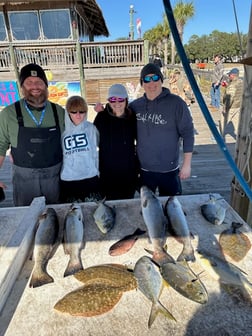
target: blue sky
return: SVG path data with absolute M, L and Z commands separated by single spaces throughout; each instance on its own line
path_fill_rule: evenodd
M 95 41 L 109 41 L 114 40 L 120 37 L 127 37 L 130 30 L 129 25 L 130 21 L 130 17 L 129 13 L 130 5 L 134 5 L 134 24 L 135 28 L 134 33 L 135 38 L 139 37 L 136 30 L 136 21 L 139 17 L 142 23 L 141 26 L 142 34 L 156 25 L 162 22 L 162 15 L 164 12 L 163 0 L 96 0 L 102 11 L 110 34 L 109 38 L 96 37 Z M 232 0 L 184 0 L 184 2 L 193 2 L 195 10 L 195 14 L 193 18 L 189 20 L 185 27 L 184 36 L 184 43 L 187 43 L 190 37 L 195 34 L 199 36 L 206 34 L 210 34 L 214 29 L 223 32 L 236 32 L 236 22 Z M 235 5 L 240 33 L 248 33 L 252 0 L 235 0 Z M 178 0 L 171 0 L 172 7 Z

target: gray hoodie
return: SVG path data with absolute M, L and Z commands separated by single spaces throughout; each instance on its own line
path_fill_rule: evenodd
M 65 112 L 65 130 L 62 135 L 61 139 L 63 154 L 63 163 L 61 171 L 61 179 L 67 181 L 77 180 L 81 180 L 99 175 L 98 151 L 99 135 L 97 128 L 89 121 L 85 120 L 77 126 L 73 124 L 67 112 Z

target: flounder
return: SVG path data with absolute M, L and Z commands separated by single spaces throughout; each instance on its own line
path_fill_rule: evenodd
M 90 317 L 103 314 L 109 311 L 118 303 L 122 296 L 123 292 L 119 288 L 113 287 L 109 285 L 96 283 L 90 283 L 67 294 L 55 304 L 54 309 L 61 312 L 76 316 Z
M 127 291 L 135 289 L 137 285 L 136 279 L 133 273 L 126 268 L 126 266 L 115 264 L 100 264 L 102 265 L 97 265 L 89 267 L 74 274 L 74 277 L 86 285 L 92 283 L 98 283 L 110 285 L 110 286 L 119 288 L 123 291 Z
M 219 239 L 219 243 L 221 247 L 222 252 L 230 257 L 235 261 L 238 262 L 242 260 L 246 255 L 250 249 L 251 247 L 251 243 L 248 237 L 240 230 L 239 229 L 243 225 L 242 223 L 232 222 L 232 224 L 230 228 L 223 231 L 220 235 Z

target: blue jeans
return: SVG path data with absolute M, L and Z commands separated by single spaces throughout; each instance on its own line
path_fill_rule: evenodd
M 219 86 L 215 86 L 212 84 L 210 92 L 211 100 L 211 106 L 213 106 L 217 108 L 220 108 L 220 84 Z

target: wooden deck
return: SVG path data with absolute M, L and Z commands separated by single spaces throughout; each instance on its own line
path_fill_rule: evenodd
M 232 170 L 222 152 L 214 139 L 201 111 L 197 103 L 192 106 L 192 110 L 195 127 L 198 133 L 195 137 L 195 154 L 193 155 L 192 166 L 192 172 L 191 177 L 187 180 L 183 181 L 183 195 L 190 195 L 212 193 L 219 193 L 230 204 L 231 184 L 233 174 Z M 11 169 L 11 164 L 8 155 L 0 172 L 0 180 L 5 182 L 9 188 L 5 191 L 6 195 L 6 200 L 0 203 L 0 207 L 13 207 L 12 196 Z M 235 140 L 230 137 L 226 138 L 228 149 L 233 156 L 235 149 Z M 92 121 L 95 114 L 91 106 L 89 109 L 89 120 Z M 213 114 L 213 118 L 217 124 L 219 117 L 219 113 L 214 112 Z

